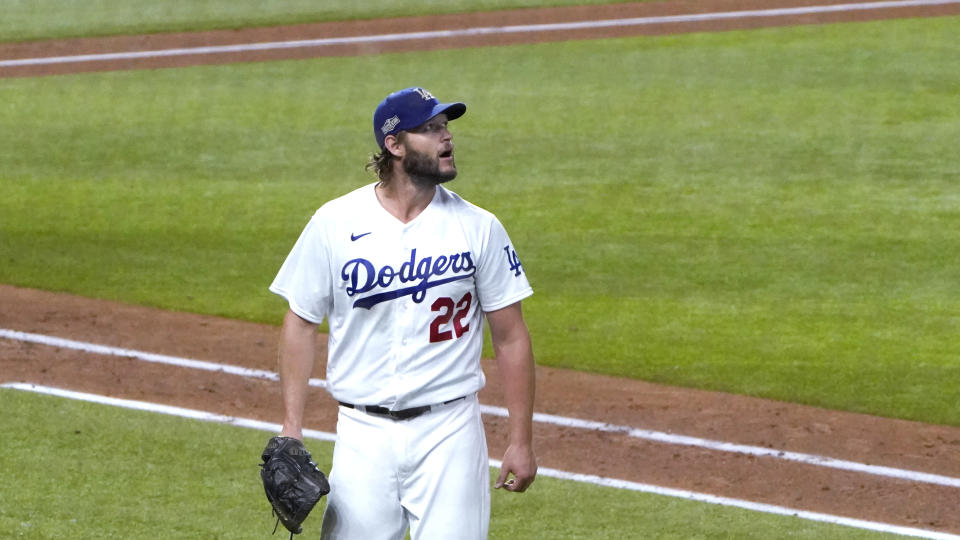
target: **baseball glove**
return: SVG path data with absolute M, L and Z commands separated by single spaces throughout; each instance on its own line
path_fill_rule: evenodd
M 281 521 L 292 535 L 302 533 L 302 523 L 319 500 L 331 490 L 326 477 L 311 460 L 311 455 L 300 440 L 290 437 L 272 437 L 262 453 L 261 477 L 266 495 L 278 520 L 274 532 Z

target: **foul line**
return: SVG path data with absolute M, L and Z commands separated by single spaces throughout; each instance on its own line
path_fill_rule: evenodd
M 910 481 L 960 488 L 960 479 L 942 475 L 867 464 L 815 455 L 700 438 L 607 423 L 540 413 L 534 413 L 533 421 L 563 427 L 618 434 L 659 443 L 697 447 L 711 450 L 784 460 L 805 464 Z M 276 381 L 280 378 L 273 372 L 114 347 L 0 328 L 0 338 L 82 351 L 87 353 L 135 359 L 148 362 Z M 481 411 L 490 416 L 508 417 L 507 408 L 480 404 Z M 326 380 L 310 378 L 309 386 L 326 387 Z
M 82 351 L 87 353 L 128 358 L 133 358 L 143 361 L 177 366 L 208 371 L 220 372 L 245 377 L 279 381 L 278 374 L 270 371 L 247 368 L 211 362 L 152 353 L 60 338 L 39 334 L 28 333 L 0 328 L 0 338 L 33 343 L 55 347 Z M 321 379 L 310 378 L 309 386 L 326 387 L 326 382 Z
M 960 540 L 960 536 L 921 529 L 831 515 L 677 489 L 593 475 L 575 473 L 549 468 L 538 468 L 538 475 L 547 477 L 689 500 L 699 502 L 743 509 L 868 530 L 936 540 Z M 280 430 L 281 425 L 250 419 L 234 417 L 209 412 L 138 401 L 104 396 L 24 383 L 1 384 L 0 387 L 130 409 L 163 414 L 254 429 L 274 433 Z M 303 429 L 304 438 L 335 442 L 336 434 L 315 430 Z M 490 467 L 499 468 L 502 464 L 500 460 L 489 459 Z
M 166 57 L 258 51 L 406 41 L 416 40 L 524 33 L 531 33 L 649 25 L 754 18 L 766 18 L 814 14 L 958 4 L 960 0 L 901 0 L 773 9 L 751 10 L 697 14 L 645 17 L 572 22 L 486 27 L 476 27 L 463 29 L 400 33 L 332 38 L 325 38 L 228 45 L 163 49 L 157 50 L 0 60 L 0 67 L 13 67 Z

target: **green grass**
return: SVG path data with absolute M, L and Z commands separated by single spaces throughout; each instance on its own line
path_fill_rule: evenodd
M 454 13 L 551 6 L 600 4 L 616 3 L 618 0 L 424 0 L 414 3 L 402 0 L 354 0 L 350 1 L 274 0 L 267 2 L 251 0 L 5 0 L 0 25 L 0 42 L 59 38 L 220 29 L 344 20 Z
M 956 337 L 960 331 L 960 202 L 956 188 L 960 173 L 955 141 L 960 140 L 960 17 L 629 39 L 0 81 L 0 282 L 278 324 L 284 304 L 265 290 L 308 217 L 323 201 L 369 181 L 361 169 L 373 142 L 368 125 L 373 106 L 390 90 L 419 82 L 442 98 L 464 99 L 470 112 L 453 124 L 461 175 L 450 187 L 499 215 L 510 232 L 537 293 L 525 305 L 539 363 L 944 424 L 960 425 Z
M 0 405 L 6 416 L 0 427 L 0 499 L 0 536 L 8 538 L 55 539 L 257 539 L 268 537 L 274 525 L 258 476 L 259 454 L 270 434 L 257 431 L 87 403 L 0 388 Z M 866 531 L 765 514 L 541 477 L 527 494 L 517 495 L 494 490 L 490 539 L 623 539 L 628 538 L 697 539 L 764 538 L 868 539 L 889 537 Z M 328 471 L 332 455 L 332 443 L 306 442 L 320 468 Z M 323 503 L 304 523 L 304 535 L 317 537 Z

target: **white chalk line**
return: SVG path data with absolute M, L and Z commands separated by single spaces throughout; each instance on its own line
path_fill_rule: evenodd
M 631 437 L 661 443 L 696 447 L 717 451 L 769 458 L 872 475 L 924 483 L 960 488 L 960 478 L 883 466 L 872 465 L 822 456 L 707 439 L 594 421 L 540 413 L 535 413 L 533 418 L 535 422 L 571 428 L 620 434 Z M 193 369 L 225 373 L 238 376 L 278 381 L 280 377 L 274 372 L 152 353 L 0 328 L 0 338 L 109 356 L 114 356 Z M 491 416 L 508 417 L 508 412 L 506 408 L 480 404 L 481 412 Z M 326 387 L 326 380 L 311 378 L 308 385 L 318 387 Z
M 572 22 L 516 25 L 416 32 L 269 42 L 108 53 L 0 60 L 0 67 L 15 67 L 168 57 L 213 54 L 233 53 L 300 48 L 312 48 L 342 45 L 364 44 L 521 33 L 533 33 L 619 27 L 623 27 L 753 18 L 770 18 L 801 15 L 957 4 L 960 0 L 899 0 L 889 1 L 739 11 L 681 15 L 659 16 Z
M 688 500 L 784 516 L 791 516 L 807 520 L 899 535 L 940 540 L 960 540 L 960 536 L 921 529 L 856 519 L 713 495 L 616 479 L 540 467 L 537 475 L 547 477 Z M 147 402 L 116 398 L 26 383 L 7 383 L 0 386 L 5 388 L 124 408 L 260 430 L 272 433 L 279 432 L 281 425 L 272 423 Z M 304 428 L 303 433 L 305 438 L 332 442 L 336 441 L 336 434 Z M 500 460 L 489 459 L 489 465 L 497 469 L 503 464 Z
M 0 338 L 33 343 L 55 347 L 82 351 L 88 353 L 137 359 L 143 361 L 177 366 L 208 371 L 220 372 L 245 377 L 279 381 L 279 375 L 273 372 L 230 365 L 134 350 L 72 340 L 39 334 L 29 333 L 0 328 Z M 325 380 L 312 378 L 309 381 L 310 386 L 326 387 Z

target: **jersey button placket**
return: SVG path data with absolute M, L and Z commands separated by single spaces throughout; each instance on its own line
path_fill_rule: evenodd
M 408 317 L 409 311 L 408 304 L 409 298 L 402 298 L 397 301 L 395 317 L 401 323 L 396 325 L 394 338 L 395 346 L 394 353 L 397 367 L 396 376 L 398 384 L 398 389 L 403 387 L 407 366 L 405 365 L 408 357 L 408 344 L 409 340 L 407 334 Z
M 400 303 L 400 317 L 402 320 L 401 328 L 406 328 L 410 327 L 410 323 L 413 322 L 409 320 L 410 314 L 409 302 L 405 299 Z M 403 333 L 400 341 L 401 345 L 405 347 L 408 345 L 409 341 L 408 337 Z
M 402 344 L 403 334 L 398 325 L 394 325 L 391 338 L 392 345 L 391 350 L 391 356 L 393 367 L 394 388 L 399 389 L 402 382 L 402 369 L 401 364 L 403 355 L 402 348 Z M 392 316 L 391 318 L 395 320 L 402 316 L 402 311 L 399 306 L 400 300 L 394 300 L 391 304 Z
M 405 378 L 407 351 L 407 347 L 409 340 L 407 334 L 410 328 L 410 310 L 411 296 L 400 297 L 395 302 L 395 319 L 400 323 L 395 325 L 394 332 L 395 354 L 397 369 L 398 389 Z M 410 243 L 410 225 L 408 224 L 401 230 L 399 243 L 403 255 L 401 260 L 407 260 L 413 248 Z M 406 287 L 411 284 L 401 284 Z

